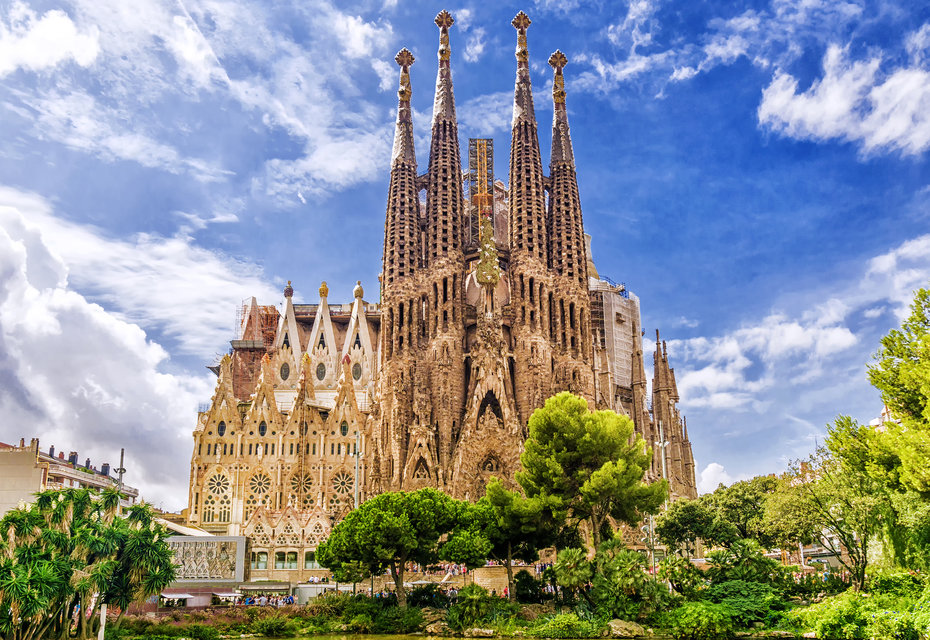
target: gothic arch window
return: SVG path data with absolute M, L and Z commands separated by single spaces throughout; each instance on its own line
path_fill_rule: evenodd
M 223 436 L 225 434 L 226 430 L 226 424 L 224 421 L 220 421 L 217 426 L 217 433 L 219 436 Z
M 425 460 L 421 457 L 417 463 L 413 476 L 414 479 L 429 479 L 430 477 L 429 471 Z
M 354 342 L 354 347 L 356 347 L 360 348 L 361 347 L 360 336 L 358 332 L 356 332 Z
M 499 402 L 494 392 L 489 390 L 485 395 L 479 407 L 478 414 L 479 418 L 483 415 L 488 408 L 490 408 L 499 421 L 503 422 L 502 411 Z
M 308 535 L 308 543 L 318 545 L 326 537 L 326 533 L 322 523 L 317 520 L 312 527 Z
M 259 425 L 258 430 L 260 436 L 265 436 L 267 432 L 267 424 L 264 420 L 262 421 L 261 421 Z
M 481 463 L 481 471 L 484 473 L 496 473 L 500 471 L 501 466 L 499 461 L 494 455 L 490 455 Z
M 216 498 L 212 495 L 208 495 L 205 499 L 203 505 L 203 514 L 202 518 L 204 523 L 211 523 L 215 521 L 216 517 Z
M 283 345 L 285 347 L 290 347 L 289 338 L 288 334 L 286 333 L 284 334 Z M 287 376 L 283 375 L 282 374 L 282 379 L 286 379 Z
M 343 420 L 341 423 L 340 428 L 340 432 L 342 436 L 347 436 L 349 428 L 347 421 Z
M 218 516 L 218 521 L 222 523 L 226 523 L 230 522 L 231 510 L 231 502 L 228 494 L 221 496 L 219 501 Z
M 244 518 L 247 521 L 258 507 L 268 505 L 271 486 L 271 479 L 265 472 L 258 472 L 249 479 L 246 487 L 248 495 L 245 501 Z

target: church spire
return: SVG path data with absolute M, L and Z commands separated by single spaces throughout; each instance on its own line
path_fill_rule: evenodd
M 411 94 L 409 67 L 414 63 L 414 56 L 404 47 L 394 59 L 400 67 L 400 85 L 398 93 L 398 108 L 386 218 L 386 228 L 383 255 L 383 284 L 388 291 L 395 281 L 411 275 L 417 267 L 417 257 L 419 253 L 419 201 L 417 185 L 417 172 L 410 102 Z
M 518 37 L 516 53 L 517 63 L 513 110 L 510 168 L 511 249 L 516 260 L 523 256 L 533 256 L 546 265 L 547 258 L 544 185 L 538 137 L 537 124 L 534 113 L 526 34 L 531 21 L 522 10 L 512 21 Z
M 449 29 L 455 21 L 448 11 L 442 10 L 434 20 L 440 31 L 440 41 L 438 53 L 439 63 L 436 83 L 427 186 L 426 220 L 427 232 L 426 261 L 428 266 L 452 252 L 461 250 L 464 201 L 460 154 L 450 61 Z
M 405 162 L 416 168 L 416 162 L 411 111 L 411 100 L 412 92 L 410 82 L 409 69 L 416 59 L 408 49 L 404 48 L 395 56 L 395 61 L 400 67 L 400 78 L 398 94 L 398 108 L 392 159 L 392 168 L 401 162 Z
M 556 50 L 549 58 L 548 63 L 554 69 L 553 88 L 553 101 L 554 105 L 551 165 L 555 165 L 564 162 L 574 166 L 574 159 L 569 129 L 566 105 L 566 95 L 564 82 L 563 69 L 568 62 L 567 58 L 560 50 Z
M 552 147 L 550 164 L 551 186 L 549 205 L 548 247 L 552 268 L 559 274 L 568 278 L 582 291 L 587 290 L 587 261 L 580 200 L 567 114 L 563 70 L 568 61 L 563 53 L 557 49 L 550 57 L 548 63 L 554 68 L 553 89 L 553 102 L 554 109 L 552 135 Z

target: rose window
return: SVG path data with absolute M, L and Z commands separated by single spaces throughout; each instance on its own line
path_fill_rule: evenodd
M 210 492 L 216 495 L 226 493 L 229 488 L 229 482 L 225 475 L 215 475 L 208 480 L 207 487 Z
M 307 493 L 312 489 L 313 481 L 311 475 L 295 476 L 291 480 L 291 488 L 294 493 Z
M 256 494 L 265 494 L 271 489 L 271 480 L 269 476 L 263 473 L 259 473 L 251 478 L 249 482 L 249 487 L 250 491 Z
M 346 472 L 338 472 L 333 479 L 333 486 L 335 491 L 340 494 L 348 494 L 353 488 L 353 478 Z

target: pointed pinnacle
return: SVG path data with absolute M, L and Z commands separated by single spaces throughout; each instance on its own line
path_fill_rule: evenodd
M 412 65 L 415 61 L 413 54 L 406 48 L 404 48 L 399 51 L 395 57 L 395 60 L 398 65 L 402 67 L 408 67 Z
M 446 10 L 442 10 L 436 17 L 434 21 L 440 29 L 447 29 L 453 25 L 454 19 L 452 15 Z
M 518 31 L 525 30 L 531 25 L 531 21 L 527 15 L 521 10 L 515 17 L 512 21 L 512 24 Z
M 547 63 L 552 67 L 557 70 L 561 70 L 566 66 L 568 62 L 567 57 L 559 50 L 557 50 L 553 53 L 552 53 Z

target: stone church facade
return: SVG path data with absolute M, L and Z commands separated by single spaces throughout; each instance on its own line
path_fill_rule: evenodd
M 563 72 L 568 59 L 558 50 L 548 59 L 553 71 L 553 137 L 548 174 L 543 169 L 530 79 L 527 34 L 530 21 L 522 11 L 512 22 L 517 32 L 517 63 L 508 187 L 493 180 L 485 140 L 472 140 L 470 186 L 466 194 L 453 93 L 449 31 L 454 19 L 444 10 L 436 18 L 440 38 L 430 150 L 425 173 L 419 172 L 414 146 L 409 70 L 415 59 L 405 48 L 398 55 L 400 86 L 387 206 L 379 304 L 367 303 L 360 282 L 351 303 L 330 305 L 325 282 L 317 304 L 295 304 L 289 283 L 282 307 L 260 306 L 254 298 L 244 306 L 233 348 L 214 368 L 218 385 L 209 406 L 199 413 L 194 435 L 188 521 L 218 534 L 249 536 L 252 578 L 302 580 L 317 571 L 312 551 L 356 501 L 384 491 L 437 487 L 458 498 L 478 499 L 491 475 L 513 481 L 532 412 L 558 391 L 569 390 L 586 398 L 591 407 L 626 413 L 656 453 L 650 478 L 669 477 L 674 496 L 696 497 L 693 457 L 685 426 L 677 408 L 678 394 L 666 347 L 657 337 L 651 403 L 648 396 L 638 298 L 596 273 L 584 231 L 567 114 Z

